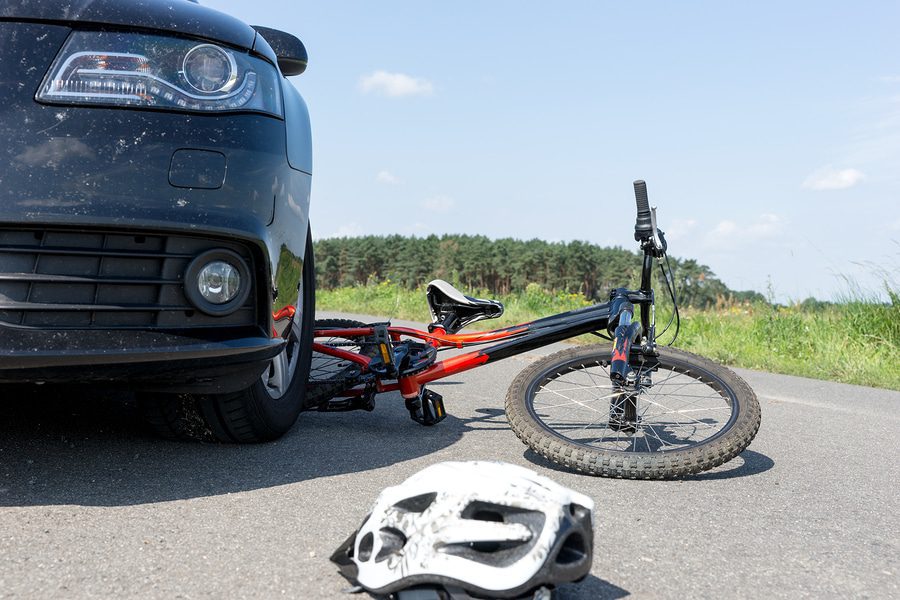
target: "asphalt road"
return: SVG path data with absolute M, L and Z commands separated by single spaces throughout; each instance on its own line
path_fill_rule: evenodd
M 532 352 L 437 383 L 451 416 L 434 428 L 424 428 L 410 421 L 398 396 L 385 396 L 374 413 L 303 414 L 289 435 L 272 444 L 245 446 L 165 442 L 143 432 L 129 394 L 72 390 L 34 395 L 3 389 L 0 404 L 0 598 L 185 598 L 230 597 L 353 598 L 327 557 L 358 525 L 383 487 L 397 483 L 428 464 L 445 460 L 497 459 L 527 466 L 593 497 L 597 507 L 593 574 L 580 584 L 563 587 L 562 598 L 900 598 L 900 504 L 897 497 L 900 478 L 900 393 L 740 370 L 760 397 L 763 413 L 762 429 L 747 451 L 719 469 L 678 481 L 652 482 L 602 479 L 562 472 L 529 451 L 508 428 L 502 409 L 506 388 L 519 370 L 539 355 Z

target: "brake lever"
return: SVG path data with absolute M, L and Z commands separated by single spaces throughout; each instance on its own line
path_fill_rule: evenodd
M 652 238 L 654 247 L 658 251 L 663 251 L 664 247 L 662 242 L 660 239 L 657 224 L 656 211 L 658 207 L 654 206 L 650 208 L 651 214 L 651 218 Z

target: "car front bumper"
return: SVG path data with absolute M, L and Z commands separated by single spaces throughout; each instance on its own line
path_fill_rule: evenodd
M 69 331 L 13 330 L 3 330 L 3 355 L 0 361 L 0 383 L 34 382 L 41 383 L 121 383 L 133 389 L 212 393 L 245 388 L 261 375 L 269 360 L 278 354 L 284 345 L 282 339 L 252 336 L 216 341 L 158 332 L 133 331 L 123 332 L 73 330 Z

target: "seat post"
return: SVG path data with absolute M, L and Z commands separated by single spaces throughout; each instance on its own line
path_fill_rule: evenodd
M 438 329 L 442 330 L 443 333 L 454 333 L 458 330 L 459 318 L 454 311 L 446 312 L 441 311 L 442 317 L 440 321 L 428 325 L 429 332 L 433 333 Z

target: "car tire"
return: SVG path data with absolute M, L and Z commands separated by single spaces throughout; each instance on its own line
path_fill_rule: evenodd
M 147 425 L 158 434 L 169 439 L 194 439 L 238 443 L 252 443 L 269 441 L 279 438 L 293 426 L 304 404 L 312 351 L 315 311 L 315 268 L 311 233 L 308 229 L 296 314 L 285 332 L 287 342 L 281 354 L 273 359 L 259 379 L 246 389 L 226 394 L 180 395 L 168 394 L 146 394 L 141 397 L 142 414 Z

